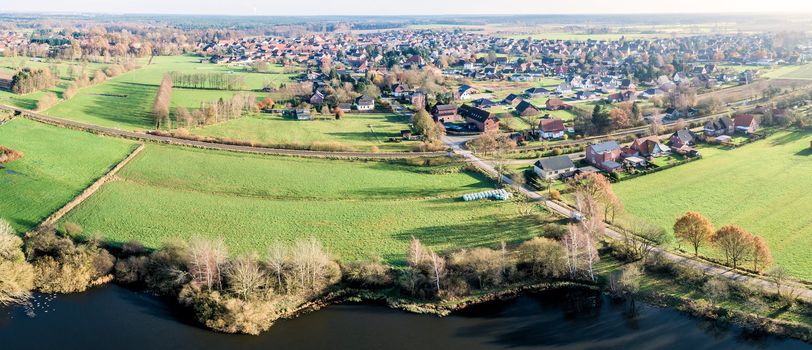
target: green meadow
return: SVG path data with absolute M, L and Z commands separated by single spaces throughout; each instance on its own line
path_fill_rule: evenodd
M 131 142 L 98 136 L 91 134 L 49 126 L 24 119 L 18 118 L 0 126 L 0 145 L 23 152 L 23 157 L 0 168 L 0 218 L 7 220 L 19 231 L 25 231 L 34 227 L 50 214 L 67 203 L 129 154 L 135 145 Z
M 495 246 L 502 242 L 515 243 L 540 233 L 533 220 L 519 215 L 511 202 L 461 202 L 461 194 L 491 189 L 493 183 L 478 174 L 449 170 L 458 164 L 429 166 L 394 163 L 270 157 L 180 148 L 170 146 L 148 145 L 146 150 L 119 173 L 118 180 L 109 183 L 64 219 L 81 224 L 87 233 L 99 233 L 112 242 L 140 241 L 153 248 L 170 239 L 186 239 L 196 236 L 223 237 L 233 253 L 254 251 L 262 253 L 267 245 L 274 240 L 290 241 L 312 236 L 322 241 L 338 258 L 355 259 L 379 256 L 394 262 L 402 261 L 410 239 L 415 236 L 437 250 L 485 245 Z
M 293 75 L 282 73 L 281 67 L 274 67 L 271 73 L 250 73 L 241 68 L 200 62 L 201 58 L 192 56 L 159 56 L 154 58 L 151 64 L 143 63 L 143 67 L 108 80 L 102 84 L 96 85 L 83 89 L 71 100 L 62 102 L 47 111 L 48 115 L 104 126 L 130 130 L 141 130 L 154 128 L 154 120 L 151 112 L 154 99 L 164 74 L 173 71 L 185 73 L 218 73 L 235 74 L 241 76 L 245 82 L 244 91 L 251 92 L 262 88 L 267 81 L 276 86 L 290 81 Z M 179 107 L 198 108 L 203 103 L 231 97 L 237 91 L 202 89 L 193 89 L 176 87 L 172 89 L 171 104 L 172 109 Z M 254 93 L 259 99 L 268 94 Z
M 362 151 L 369 151 L 372 146 L 376 146 L 382 151 L 404 151 L 413 149 L 418 142 L 388 142 L 389 138 L 401 138 L 400 130 L 410 130 L 408 117 L 391 114 L 369 113 L 347 113 L 340 121 L 328 116 L 323 120 L 301 121 L 275 114 L 264 114 L 241 118 L 192 130 L 193 134 L 223 138 L 228 138 L 251 141 L 263 144 L 293 144 L 306 145 L 314 143 L 339 143 L 347 147 Z
M 727 224 L 739 225 L 754 234 L 765 238 L 777 263 L 787 269 L 797 278 L 812 280 L 812 255 L 809 251 L 812 241 L 812 164 L 811 133 L 793 132 L 780 132 L 766 139 L 732 150 L 708 148 L 702 150 L 703 159 L 660 172 L 615 184 L 613 189 L 623 201 L 627 211 L 632 215 L 646 219 L 670 230 L 676 218 L 689 210 L 698 211 L 710 219 L 718 228 Z M 701 253 L 713 257 L 724 258 L 712 248 L 704 248 Z

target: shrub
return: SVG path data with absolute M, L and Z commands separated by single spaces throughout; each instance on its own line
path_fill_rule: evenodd
M 703 291 L 710 302 L 716 304 L 726 299 L 730 296 L 730 288 L 728 282 L 719 278 L 713 278 L 708 280 L 703 287 Z
M 557 201 L 560 201 L 562 197 L 560 191 L 555 189 L 551 189 L 549 195 L 550 199 Z
M 14 161 L 22 157 L 24 155 L 20 152 L 0 145 L 0 164 L 6 164 Z
M 0 306 L 27 302 L 30 297 L 30 292 L 34 286 L 34 275 L 32 266 L 26 262 L 22 249 L 23 242 L 16 234 L 10 224 L 0 218 Z
M 520 268 L 526 270 L 533 278 L 556 277 L 563 276 L 566 270 L 566 252 L 564 246 L 559 242 L 546 238 L 536 237 L 521 244 L 518 249 L 518 260 Z
M 354 286 L 379 288 L 391 285 L 393 281 L 392 271 L 390 267 L 386 264 L 377 256 L 370 261 L 357 261 L 351 262 L 341 265 L 344 279 L 349 283 Z
M 67 222 L 63 224 L 63 229 L 66 235 L 70 237 L 75 237 L 81 234 L 83 230 L 81 226 L 78 224 L 74 222 Z

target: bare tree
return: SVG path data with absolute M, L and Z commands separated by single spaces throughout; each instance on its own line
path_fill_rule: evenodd
M 170 74 L 164 74 L 158 90 L 156 96 L 153 107 L 153 113 L 155 120 L 156 128 L 160 129 L 163 126 L 171 128 L 169 116 L 170 116 L 170 108 L 172 88 L 172 80 Z
M 263 290 L 268 282 L 266 275 L 262 271 L 254 256 L 243 256 L 230 262 L 226 271 L 226 278 L 228 282 L 229 290 L 244 300 L 248 300 L 254 294 Z
M 198 237 L 191 240 L 190 245 L 190 259 L 188 268 L 194 282 L 206 287 L 208 289 L 214 289 L 218 290 L 222 289 L 222 270 L 227 258 L 227 250 L 224 241 L 221 239 L 211 240 Z

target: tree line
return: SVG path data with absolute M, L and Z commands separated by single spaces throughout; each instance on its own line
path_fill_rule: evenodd
M 244 88 L 245 84 L 244 78 L 239 75 L 220 73 L 188 73 L 173 71 L 169 73 L 175 87 L 202 89 L 231 90 L 240 90 Z
M 20 94 L 26 94 L 51 88 L 55 86 L 58 80 L 58 78 L 54 72 L 47 68 L 29 68 L 27 67 L 20 70 L 13 75 L 10 87 L 10 89 L 13 93 Z

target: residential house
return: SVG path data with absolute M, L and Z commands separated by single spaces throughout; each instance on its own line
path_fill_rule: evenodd
M 499 128 L 499 120 L 493 113 L 468 105 L 463 105 L 459 107 L 458 112 L 461 117 L 465 118 L 466 122 L 470 124 L 472 128 L 480 132 L 484 132 L 497 131 Z
M 320 91 L 317 91 L 310 97 L 309 102 L 312 105 L 320 105 L 324 103 L 324 98 L 325 98 L 324 94 Z
M 734 133 L 734 123 L 728 116 L 724 116 L 714 121 L 709 121 L 705 123 L 704 128 L 704 134 L 707 136 L 711 136 L 716 137 L 724 135 L 730 135 Z
M 572 106 L 566 103 L 560 99 L 558 98 L 552 98 L 547 100 L 545 105 L 547 110 L 553 111 L 558 110 L 568 110 L 572 108 Z
M 687 154 L 691 154 L 696 152 L 693 147 L 696 145 L 697 136 L 689 129 L 687 127 L 677 131 L 670 136 L 669 140 L 672 151 L 683 155 Z
M 478 93 L 478 90 L 475 88 L 467 85 L 463 85 L 459 87 L 457 94 L 457 98 L 461 100 L 470 100 L 472 97 L 472 95 Z
M 565 128 L 563 119 L 551 118 L 553 119 L 543 119 L 539 121 L 538 133 L 541 138 L 548 139 L 556 139 L 563 138 L 565 134 Z
M 366 95 L 365 95 L 358 97 L 356 100 L 356 109 L 359 111 L 370 111 L 374 110 L 375 106 L 375 102 L 374 98 L 371 97 Z
M 758 127 L 758 122 L 753 115 L 749 114 L 739 114 L 734 117 L 734 124 L 736 132 L 742 132 L 748 134 L 754 133 Z
M 531 103 L 527 101 L 522 101 L 516 106 L 516 111 L 519 116 L 534 116 L 539 114 L 539 109 Z
M 514 94 L 510 94 L 504 98 L 502 102 L 503 104 L 510 105 L 516 105 L 522 101 L 523 99 L 518 95 Z
M 338 109 L 346 113 L 346 112 L 350 112 L 352 108 L 352 104 L 350 103 L 339 103 L 337 106 Z
M 431 112 L 435 122 L 443 123 L 457 121 L 462 119 L 457 113 L 457 106 L 454 104 L 448 104 L 446 105 L 436 105 L 433 107 Z
M 484 98 L 479 98 L 471 102 L 472 105 L 476 107 L 483 108 L 489 108 L 493 107 L 497 105 L 496 103 L 488 99 Z
M 299 109 L 291 110 L 287 110 L 283 112 L 283 115 L 294 118 L 298 120 L 312 120 L 313 118 L 308 109 L 304 109 L 300 108 Z
M 542 87 L 536 87 L 534 88 L 530 88 L 526 90 L 525 89 L 525 94 L 529 97 L 534 97 L 549 96 L 551 92 L 547 89 Z
M 539 177 L 548 181 L 558 179 L 563 176 L 568 176 L 575 172 L 576 169 L 572 161 L 569 156 L 563 155 L 559 156 L 540 159 L 534 164 L 534 171 Z
M 618 170 L 623 166 L 619 162 L 621 159 L 621 149 L 619 144 L 615 141 L 607 141 L 597 144 L 591 145 L 586 148 L 586 160 L 599 169 L 610 172 Z
M 659 137 L 655 135 L 641 138 L 634 140 L 630 147 L 637 155 L 644 157 L 657 157 L 669 153 L 670 149 L 661 143 Z

